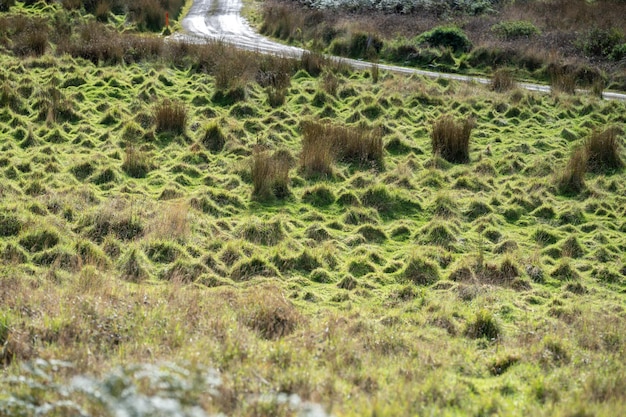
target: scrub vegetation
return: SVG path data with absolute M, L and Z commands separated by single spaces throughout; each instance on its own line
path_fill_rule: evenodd
M 560 86 L 567 80 L 567 88 L 572 91 L 577 88 L 601 91 L 605 88 L 626 91 L 625 61 L 626 53 L 626 3 L 620 0 L 572 0 L 522 1 L 476 0 L 469 1 L 445 0 L 270 0 L 264 1 L 260 12 L 251 17 L 262 33 L 289 43 L 304 45 L 308 48 L 352 58 L 362 58 L 438 71 L 488 75 L 497 70 L 507 70 L 517 79 L 544 82 Z
M 418 415 L 609 416 L 626 414 L 626 201 L 625 102 L 601 100 L 596 94 L 536 93 L 509 86 L 483 86 L 375 71 L 355 71 L 312 52 L 297 60 L 240 51 L 220 42 L 198 45 L 171 42 L 147 33 L 131 10 L 112 8 L 103 16 L 67 2 L 14 2 L 0 14 L 0 416 L 215 416 L 413 416 Z M 498 29 L 506 36 L 525 30 L 524 26 Z

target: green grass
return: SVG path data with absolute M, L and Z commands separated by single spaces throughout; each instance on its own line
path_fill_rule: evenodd
M 251 416 L 296 416 L 301 410 L 295 401 L 311 402 L 333 416 L 494 415 L 623 415 L 625 394 L 626 176 L 622 167 L 626 103 L 601 101 L 595 96 L 548 95 L 394 75 L 381 70 L 375 85 L 369 72 L 349 71 L 329 64 L 316 74 L 314 57 L 270 64 L 289 73 L 282 104 L 267 102 L 267 79 L 238 75 L 231 98 L 202 49 L 176 45 L 157 56 L 126 58 L 125 64 L 57 53 L 55 37 L 44 55 L 23 57 L 6 48 L 0 53 L 0 363 L 0 415 L 35 415 L 34 407 L 59 406 L 52 415 L 67 415 L 76 405 L 92 416 L 108 416 L 145 398 L 166 398 L 186 416 L 198 407 L 208 415 Z M 443 116 L 474 121 L 466 157 L 454 164 L 430 153 L 432 124 Z M 158 125 L 154 106 L 167 100 L 184 108 L 185 118 Z M 229 49 L 227 53 L 268 71 L 273 67 L 262 57 Z M 571 154 L 587 147 L 594 157 L 572 172 Z M 39 4 L 31 7 L 19 6 L 20 13 L 56 14 L 59 6 Z M 90 388 L 109 395 L 104 403 L 70 381 L 79 377 Z M 308 133 L 327 148 L 305 148 Z M 318 113 L 327 108 L 332 110 L 325 120 Z M 319 164 L 308 164 L 316 150 Z M 315 101 L 325 91 L 322 108 Z

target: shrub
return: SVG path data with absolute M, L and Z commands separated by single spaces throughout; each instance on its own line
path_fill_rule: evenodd
M 156 124 L 156 132 L 171 132 L 177 134 L 184 134 L 187 120 L 187 108 L 183 103 L 166 99 L 155 106 L 154 113 Z
M 433 47 L 451 48 L 454 53 L 467 52 L 472 49 L 472 44 L 465 33 L 460 28 L 451 26 L 440 26 L 422 34 L 417 38 L 418 44 L 427 44 Z
M 289 188 L 289 172 L 291 168 L 291 161 L 281 157 L 282 153 L 278 152 L 271 154 L 267 151 L 255 150 L 252 157 L 251 164 L 251 174 L 253 185 L 252 197 L 260 201 L 266 201 L 275 198 L 284 199 L 291 195 Z
M 574 150 L 564 170 L 557 180 L 557 185 L 559 193 L 566 195 L 574 195 L 578 194 L 585 189 L 585 183 L 584 179 L 587 163 L 587 154 L 584 148 L 581 147 Z
M 371 59 L 377 57 L 383 46 L 383 41 L 374 35 L 363 33 L 354 33 L 347 39 L 338 39 L 334 40 L 330 47 L 331 54 L 342 56 L 346 56 L 352 58 L 366 58 Z
M 511 40 L 523 38 L 529 38 L 540 33 L 539 29 L 529 21 L 519 20 L 512 21 L 507 21 L 501 22 L 492 26 L 491 31 L 498 37 L 505 40 Z
M 613 172 L 622 168 L 624 164 L 620 157 L 620 149 L 618 137 L 618 130 L 612 127 L 603 131 L 595 130 L 585 141 L 584 146 L 587 158 L 587 169 L 592 172 L 597 173 L 604 173 Z
M 624 41 L 624 35 L 618 28 L 603 29 L 597 28 L 593 28 L 579 36 L 575 43 L 576 47 L 581 50 L 587 55 L 597 57 L 607 58 L 611 57 L 615 49 L 619 47 Z
M 455 163 L 465 163 L 469 162 L 469 141 L 471 132 L 474 126 L 474 122 L 471 118 L 457 122 L 452 116 L 444 115 L 434 122 L 431 133 L 431 143 L 434 156 L 438 155 L 450 162 Z

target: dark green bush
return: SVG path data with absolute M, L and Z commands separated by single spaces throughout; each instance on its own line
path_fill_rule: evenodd
M 617 52 L 619 55 L 619 49 L 624 43 L 624 35 L 618 28 L 603 29 L 597 28 L 593 28 L 579 36 L 575 43 L 576 47 L 581 50 L 587 55 L 597 57 L 610 58 L 617 47 Z
M 539 29 L 529 21 L 521 20 L 516 20 L 512 21 L 506 21 L 496 24 L 491 27 L 491 31 L 498 37 L 505 40 L 512 40 L 522 38 L 529 38 L 540 33 Z
M 331 46 L 331 53 L 335 55 L 345 56 L 353 58 L 372 58 L 378 56 L 383 46 L 383 41 L 374 35 L 363 33 L 355 33 L 347 40 L 336 39 Z
M 427 44 L 433 47 L 451 48 L 454 53 L 467 52 L 471 50 L 472 44 L 468 37 L 460 28 L 452 26 L 440 26 L 420 35 L 417 40 L 419 44 Z

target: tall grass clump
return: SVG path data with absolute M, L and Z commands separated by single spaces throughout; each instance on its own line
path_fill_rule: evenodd
M 469 143 L 471 132 L 474 126 L 474 120 L 470 118 L 462 121 L 456 121 L 451 115 L 444 115 L 434 122 L 431 133 L 431 142 L 433 154 L 440 156 L 449 162 L 456 163 L 465 163 L 469 162 Z
M 620 147 L 618 135 L 618 130 L 612 127 L 602 131 L 598 130 L 593 131 L 589 137 L 585 140 L 584 147 L 586 151 L 587 161 L 587 168 L 590 172 L 597 173 L 607 173 L 616 171 L 622 168 L 624 164 L 620 157 Z
M 585 185 L 584 176 L 586 171 L 587 161 L 587 154 L 584 147 L 580 147 L 574 150 L 565 168 L 557 180 L 557 186 L 560 193 L 566 195 L 573 195 L 578 194 L 585 189 Z
M 267 201 L 275 198 L 282 199 L 286 198 L 291 195 L 289 188 L 289 172 L 291 168 L 291 162 L 289 158 L 282 157 L 284 152 L 279 151 L 272 154 L 268 151 L 262 150 L 255 150 L 252 157 L 251 164 L 251 174 L 253 186 L 252 196 L 254 200 L 263 201 Z
M 383 147 L 382 132 L 378 129 L 373 129 L 361 127 L 347 127 L 316 121 L 306 121 L 301 123 L 301 127 L 303 139 L 300 160 L 301 169 L 309 176 L 321 176 L 332 175 L 332 162 L 339 161 L 364 166 L 383 167 Z
M 510 90 L 514 88 L 516 84 L 515 80 L 511 71 L 507 69 L 499 69 L 495 71 L 491 80 L 490 86 L 493 91 L 500 92 L 505 92 Z
M 126 147 L 122 168 L 125 173 L 134 178 L 144 178 L 152 168 L 148 155 L 144 151 L 137 149 L 134 145 L 130 144 Z
M 155 106 L 154 113 L 156 124 L 156 132 L 171 132 L 177 134 L 184 134 L 188 116 L 186 106 L 181 102 L 165 99 Z

